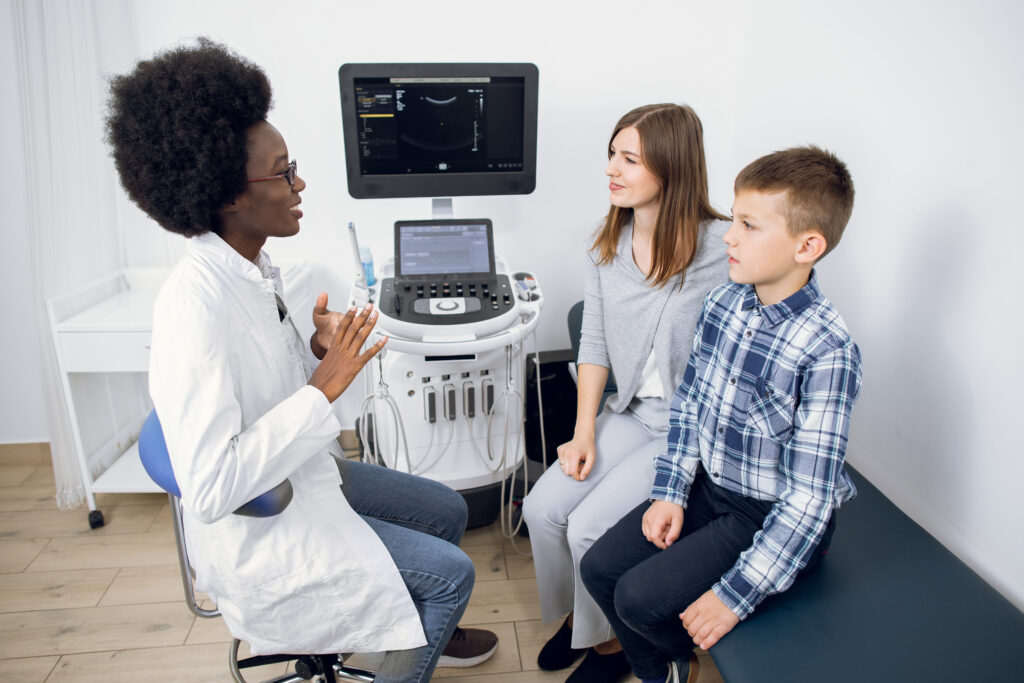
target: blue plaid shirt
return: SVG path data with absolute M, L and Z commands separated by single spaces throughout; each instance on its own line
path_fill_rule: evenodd
M 766 596 L 786 590 L 809 560 L 822 537 L 834 508 L 857 495 L 855 488 L 843 466 L 851 412 L 861 387 L 861 357 L 839 314 L 819 290 L 813 271 L 806 286 L 774 306 L 761 306 L 751 285 L 728 283 L 711 291 L 705 301 L 683 380 L 671 402 L 667 453 L 655 458 L 656 476 L 651 498 L 685 505 L 699 463 L 714 483 L 740 495 L 775 503 L 750 546 L 712 588 L 718 597 L 743 620 Z

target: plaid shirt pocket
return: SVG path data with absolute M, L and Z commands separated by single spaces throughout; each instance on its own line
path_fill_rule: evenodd
M 775 387 L 770 381 L 760 378 L 755 385 L 748 412 L 747 425 L 756 429 L 757 433 L 775 442 L 782 443 L 788 441 L 793 434 L 794 424 L 795 401 L 793 397 Z

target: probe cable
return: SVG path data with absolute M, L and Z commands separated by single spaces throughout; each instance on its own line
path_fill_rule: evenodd
M 373 437 L 373 457 L 376 464 L 380 464 L 381 459 L 376 398 L 381 400 L 386 407 L 391 413 L 395 427 L 396 438 L 395 451 L 395 467 L 397 471 L 399 455 L 404 454 L 407 472 L 412 472 L 412 468 L 404 425 L 398 406 L 388 391 L 389 387 L 384 378 L 382 365 L 381 354 L 377 354 L 378 378 L 377 390 L 369 395 L 364 400 L 361 413 L 363 418 L 360 425 L 361 436 L 364 444 L 368 443 L 366 439 L 368 435 L 365 424 L 367 412 L 372 411 L 373 417 L 372 423 Z
M 449 420 L 448 438 L 444 445 L 431 462 L 424 464 L 418 469 L 417 473 L 425 472 L 437 464 L 447 451 L 453 440 L 456 429 L 454 421 Z M 431 433 L 431 446 L 433 442 L 433 437 L 435 426 Z M 424 455 L 423 461 L 425 461 L 427 456 Z

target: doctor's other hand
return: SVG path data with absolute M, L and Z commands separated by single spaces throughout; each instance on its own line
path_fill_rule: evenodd
M 328 297 L 327 292 L 321 292 L 318 296 L 312 314 L 315 330 L 310 340 L 311 350 L 317 359 L 321 360 L 333 341 L 345 314 L 327 309 Z
M 646 539 L 661 549 L 665 549 L 678 539 L 683 525 L 684 513 L 683 507 L 675 503 L 661 500 L 655 500 L 645 513 L 642 522 L 642 531 Z
M 383 348 L 387 341 L 386 336 L 361 353 L 362 346 L 376 324 L 378 315 L 370 303 L 362 309 L 351 308 L 341 318 L 334 336 L 308 384 L 317 388 L 333 403 L 344 391 L 369 360 Z
M 563 473 L 579 481 L 585 480 L 593 467 L 596 457 L 595 438 L 591 435 L 574 436 L 572 440 L 557 447 L 558 461 Z

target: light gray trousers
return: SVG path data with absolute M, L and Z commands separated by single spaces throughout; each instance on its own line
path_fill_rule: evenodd
M 579 565 L 582 556 L 600 536 L 636 506 L 650 497 L 654 476 L 654 458 L 667 447 L 667 414 L 657 411 L 644 414 L 627 409 L 623 414 L 603 413 L 596 419 L 595 434 L 596 457 L 594 466 L 585 481 L 579 482 L 565 475 L 556 461 L 540 478 L 524 501 L 523 510 L 530 537 L 543 620 L 549 622 L 574 611 L 572 648 L 586 648 L 616 637 L 601 610 L 587 592 L 580 578 Z

